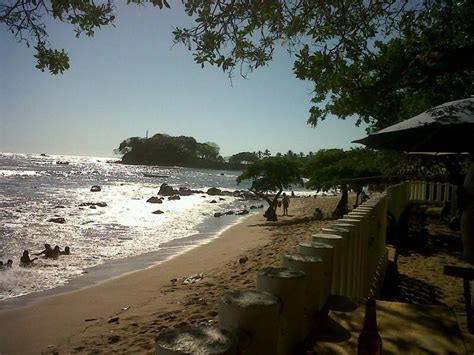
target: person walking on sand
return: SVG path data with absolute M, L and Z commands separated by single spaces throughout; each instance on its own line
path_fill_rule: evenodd
M 289 197 L 285 194 L 287 193 L 283 193 L 282 203 L 283 209 L 283 215 L 288 215 L 289 199 Z

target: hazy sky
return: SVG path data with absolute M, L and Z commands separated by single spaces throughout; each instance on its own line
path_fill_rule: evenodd
M 295 79 L 292 70 L 294 58 L 282 49 L 269 66 L 251 73 L 246 80 L 237 76 L 231 81 L 221 69 L 208 66 L 203 69 L 193 62 L 192 54 L 181 45 L 172 46 L 172 31 L 175 25 L 186 24 L 190 21 L 177 3 L 172 2 L 172 10 L 161 10 L 157 8 L 120 5 L 117 9 L 116 28 L 110 26 L 98 31 L 93 38 L 82 37 L 76 40 L 72 27 L 48 21 L 51 45 L 69 52 L 71 68 L 62 75 L 52 76 L 36 69 L 32 50 L 16 42 L 2 24 L 0 31 L 0 151 L 107 156 L 111 156 L 122 140 L 134 136 L 145 136 L 147 129 L 150 136 L 156 133 L 193 136 L 200 142 L 212 141 L 219 144 L 223 157 L 242 151 L 255 151 L 268 149 L 273 153 L 291 150 L 305 153 L 323 148 L 347 148 L 351 146 L 350 141 L 365 136 L 364 127 L 354 127 L 355 119 L 345 121 L 332 118 L 313 128 L 306 124 L 310 104 L 312 84 Z

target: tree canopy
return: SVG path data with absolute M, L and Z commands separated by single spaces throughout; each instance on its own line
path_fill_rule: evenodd
M 237 177 L 237 183 L 246 180 L 251 180 L 251 187 L 248 189 L 259 197 L 264 199 L 268 202 L 269 206 L 265 214 L 266 218 L 273 221 L 277 220 L 276 212 L 277 202 L 279 197 L 283 190 L 293 186 L 302 185 L 301 170 L 301 166 L 298 161 L 285 158 L 269 158 L 257 161 L 249 165 L 242 174 Z
M 199 167 L 218 168 L 224 164 L 223 159 L 219 154 L 219 148 L 216 144 L 211 142 L 205 143 L 199 143 L 192 137 L 181 136 L 175 137 L 164 134 L 156 134 L 150 138 L 131 137 L 121 142 L 116 152 L 123 154 L 122 162 L 129 164 L 164 165 L 172 165 L 192 167 Z

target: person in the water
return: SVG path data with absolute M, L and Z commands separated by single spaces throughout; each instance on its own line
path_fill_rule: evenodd
M 60 255 L 70 255 L 70 247 L 68 246 L 66 246 L 64 250 L 65 251 L 60 251 Z
M 47 244 L 44 244 L 45 249 L 39 253 L 34 254 L 32 254 L 36 256 L 43 255 L 43 253 L 46 258 L 52 257 L 51 256 L 53 253 L 53 248 L 52 250 L 51 245 L 46 243 Z
M 30 266 L 34 260 L 35 261 L 37 259 L 36 257 L 32 259 L 30 259 L 29 252 L 26 250 L 25 249 L 22 256 L 20 259 L 20 266 Z

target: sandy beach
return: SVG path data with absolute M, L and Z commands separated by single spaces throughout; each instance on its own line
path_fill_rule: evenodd
M 282 254 L 296 252 L 297 243 L 311 236 L 331 221 L 318 221 L 311 218 L 316 207 L 322 208 L 324 215 L 330 215 L 338 200 L 337 196 L 313 198 L 293 198 L 288 216 L 280 216 L 277 223 L 266 223 L 261 214 L 253 215 L 225 231 L 217 238 L 153 267 L 138 272 L 134 272 L 75 291 L 39 299 L 20 308 L 0 312 L 0 324 L 9 324 L 0 328 L 0 350 L 1 354 L 61 353 L 154 353 L 154 339 L 161 330 L 180 325 L 205 323 L 211 324 L 217 321 L 217 299 L 228 290 L 255 288 L 256 273 L 261 267 L 280 265 Z M 184 284 L 185 277 L 202 273 L 202 280 L 196 283 Z

